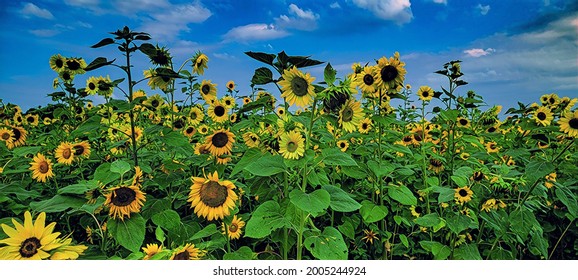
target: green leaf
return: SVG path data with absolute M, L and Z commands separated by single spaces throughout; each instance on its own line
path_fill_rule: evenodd
M 361 205 L 351 197 L 348 193 L 337 187 L 329 185 L 321 187 L 324 189 L 330 194 L 330 206 L 334 211 L 343 212 L 350 212 L 360 209 Z
M 421 247 L 427 251 L 432 253 L 434 255 L 434 259 L 437 260 L 443 260 L 447 259 L 450 255 L 451 251 L 450 247 L 447 246 L 435 241 L 420 241 L 419 243 Z
M 101 127 L 101 117 L 96 115 L 91 117 L 78 126 L 72 133 L 71 131 L 71 135 L 75 136 L 79 136 L 86 135 L 93 133 L 98 132 L 100 127 Z
M 330 196 L 329 192 L 323 189 L 318 189 L 313 192 L 308 194 L 298 189 L 294 189 L 289 195 L 291 203 L 295 205 L 298 208 L 310 214 L 315 217 L 327 212 L 326 211 L 330 204 Z
M 232 176 L 240 172 L 256 160 L 264 155 L 264 153 L 260 150 L 262 149 L 255 148 L 251 148 L 247 150 L 246 150 L 242 157 L 235 165 L 232 172 L 231 171 L 231 176 Z
M 531 232 L 530 237 L 531 235 L 531 240 L 529 248 L 530 250 L 533 254 L 541 256 L 546 259 L 548 258 L 548 242 L 547 238 L 544 238 L 544 237 L 541 230 L 535 230 Z
M 456 214 L 454 214 L 446 218 L 446 223 L 448 227 L 453 233 L 458 234 L 464 230 L 468 228 L 471 221 L 471 219 L 464 215 Z
M 110 183 L 120 178 L 120 174 L 116 173 L 110 171 L 111 164 L 109 163 L 102 163 L 95 171 L 94 176 L 94 180 L 98 180 L 101 184 L 105 185 Z
M 479 213 L 479 215 L 486 223 L 488 225 L 493 229 L 499 233 L 499 235 L 503 235 L 507 231 L 508 225 L 508 220 L 507 213 L 502 210 L 498 210 L 500 211 L 483 212 L 483 211 Z
M 454 256 L 456 259 L 467 260 L 482 260 L 482 259 L 476 244 L 464 244 L 454 250 Z
M 93 48 L 97 48 L 111 44 L 115 43 L 113 42 L 115 41 L 111 38 L 104 38 L 96 44 L 90 47 Z
M 556 197 L 568 208 L 568 214 L 570 214 L 572 218 L 571 220 L 576 219 L 578 216 L 578 204 L 575 194 L 566 187 L 562 185 L 558 184 L 556 186 L 555 193 Z
M 102 67 L 108 65 L 112 64 L 116 59 L 110 60 L 112 61 L 107 61 L 107 59 L 103 57 L 98 57 L 90 63 L 83 69 L 86 71 L 91 71 Z
M 158 241 L 162 243 L 164 242 L 166 238 L 164 232 L 160 226 L 155 228 L 155 237 Z
M 330 63 L 327 63 L 327 64 L 324 70 L 324 80 L 328 85 L 332 85 L 335 81 L 335 79 L 337 71 L 334 69 L 333 68 Z
M 534 225 L 538 225 L 538 229 L 540 227 L 533 213 L 529 210 L 523 207 L 522 207 L 510 213 L 509 219 L 511 224 L 510 229 L 522 239 L 520 240 L 526 240 L 531 230 Z
M 130 164 L 124 161 L 120 160 L 117 160 L 113 162 L 110 167 L 110 171 L 122 175 L 127 172 L 130 171 L 131 167 Z
M 166 210 L 171 209 L 171 202 L 169 198 L 162 199 L 148 198 L 147 196 L 147 200 L 144 205 L 142 209 L 142 215 L 145 220 L 149 220 L 152 216 L 158 213 L 162 212 Z
M 305 246 L 311 253 L 315 258 L 323 260 L 347 260 L 348 254 L 348 248 L 346 243 L 345 243 L 341 234 L 338 230 L 332 227 L 326 227 L 321 235 L 317 236 L 311 236 L 305 239 L 304 244 Z
M 353 160 L 349 154 L 343 152 L 338 148 L 328 148 L 330 149 L 325 149 L 322 151 L 321 158 L 320 160 L 327 165 L 352 166 L 357 166 L 357 163 Z
M 164 228 L 168 230 L 172 230 L 178 228 L 181 223 L 180 217 L 178 213 L 172 209 L 168 209 L 156 214 L 152 216 L 152 220 L 155 224 Z
M 371 223 L 379 221 L 385 218 L 388 213 L 388 211 L 387 207 L 380 205 L 376 205 L 372 202 L 367 200 L 363 200 L 361 204 L 361 209 L 360 207 L 359 211 L 363 219 L 366 223 Z
M 145 221 L 141 215 L 137 213 L 133 213 L 130 218 L 126 218 L 123 220 L 110 219 L 108 222 L 108 230 L 117 242 L 122 246 L 132 252 L 136 252 L 140 251 L 145 235 Z
M 467 178 L 462 176 L 452 175 L 451 178 L 454 183 L 458 186 L 461 187 L 468 186 L 469 184 L 468 180 Z
M 77 209 L 81 207 L 85 203 L 85 199 L 81 198 L 62 195 L 57 195 L 49 199 L 38 202 L 31 202 L 29 207 L 33 210 L 37 212 L 44 212 L 49 213 L 62 212 L 70 208 Z
M 494 250 L 490 255 L 491 260 L 515 260 L 515 258 L 511 251 L 506 250 L 500 247 L 499 247 L 495 249 Z
M 156 55 L 156 47 L 153 45 L 149 43 L 144 43 L 139 46 L 139 50 L 144 54 L 150 57 Z
M 349 238 L 351 239 L 355 239 L 355 230 L 354 226 L 351 221 L 347 220 L 342 223 L 344 224 L 338 226 L 339 231 L 344 235 Z
M 197 232 L 188 240 L 191 241 L 192 241 L 208 237 L 219 232 L 215 224 L 209 224 L 208 226 Z
M 14 148 L 13 152 L 14 156 L 19 157 L 23 157 L 27 155 L 35 155 L 40 152 L 40 150 L 43 148 L 39 146 L 31 146 L 29 147 L 20 147 Z
M 256 69 L 254 74 L 250 82 L 254 85 L 262 85 L 267 84 L 271 82 L 273 82 L 273 74 L 271 70 L 265 67 L 261 67 L 261 68 Z
M 405 247 L 408 248 L 409 248 L 409 243 L 407 238 L 406 235 L 402 234 L 399 235 L 400 240 Z
M 455 192 L 455 190 L 447 187 L 435 187 L 431 190 L 435 193 L 439 193 L 438 199 L 438 203 L 441 203 L 450 201 L 454 200 Z
M 255 175 L 268 177 L 285 171 L 286 167 L 283 161 L 283 157 L 279 155 L 264 154 L 264 156 L 256 160 L 252 163 L 245 167 L 245 170 Z
M 553 164 L 548 161 L 546 161 L 542 159 L 537 158 L 528 163 L 526 167 L 526 171 L 525 174 L 529 181 L 532 182 L 543 178 L 547 175 L 553 172 L 555 168 Z
M 372 160 L 368 160 L 367 163 L 368 168 L 374 173 L 377 178 L 381 178 L 391 173 L 395 170 L 395 166 L 393 164 L 386 162 L 380 163 L 376 161 Z
M 83 194 L 90 190 L 92 190 L 98 188 L 98 182 L 94 180 L 89 180 L 91 181 L 86 181 L 79 183 L 71 185 L 58 189 L 57 192 L 59 194 Z
M 246 237 L 255 238 L 263 238 L 270 235 L 273 230 L 283 227 L 287 227 L 290 225 L 288 220 L 284 215 L 279 204 L 277 202 L 269 200 L 260 205 L 253 213 L 251 218 L 248 221 L 246 225 L 245 234 Z
M 417 199 L 414 195 L 410 189 L 405 186 L 401 185 L 403 186 L 389 186 L 388 189 L 388 196 L 393 199 L 404 205 L 417 205 Z
M 276 55 L 272 54 L 269 54 L 261 52 L 253 52 L 249 51 L 244 53 L 256 60 L 267 64 L 272 66 L 273 64 L 273 60 L 275 59 Z
M 318 65 L 324 63 L 322 61 L 314 60 L 304 56 L 289 56 L 287 60 L 291 64 L 297 67 L 297 68 L 301 68 Z
M 237 251 L 229 253 L 225 253 L 223 257 L 223 260 L 252 260 L 256 259 L 257 254 L 252 251 L 251 248 L 247 247 L 248 246 L 244 246 L 240 248 Z
M 415 223 L 421 226 L 426 227 L 433 227 L 437 225 L 442 221 L 437 213 L 431 213 L 423 216 L 419 217 L 415 219 Z

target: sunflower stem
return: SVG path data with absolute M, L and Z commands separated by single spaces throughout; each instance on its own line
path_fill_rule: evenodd
M 555 245 L 550 253 L 548 257 L 548 259 L 551 259 L 559 244 L 566 233 L 571 225 L 577 220 L 575 219 L 571 221 L 570 222 L 565 229 L 561 235 L 558 239 Z

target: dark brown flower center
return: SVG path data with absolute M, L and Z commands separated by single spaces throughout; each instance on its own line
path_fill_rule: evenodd
M 66 63 L 67 67 L 71 70 L 74 71 L 80 69 L 81 67 L 80 63 L 76 60 L 67 60 Z
M 62 68 L 64 65 L 64 61 L 61 59 L 56 59 L 55 62 L 55 66 L 56 64 L 57 68 Z
M 398 75 L 398 71 L 395 66 L 390 65 L 386 65 L 388 66 L 383 67 L 380 72 L 382 80 L 385 82 L 389 82 L 395 79 Z
M 67 148 L 63 150 L 62 154 L 63 158 L 68 159 L 71 157 L 72 153 L 71 149 L 69 148 Z
M 152 106 L 156 108 L 157 107 L 159 106 L 160 102 L 157 100 L 152 100 L 151 103 Z
M 468 120 L 464 119 L 460 119 L 459 122 L 462 126 L 464 126 L 468 124 Z
M 32 123 L 34 122 L 35 118 L 33 116 L 29 116 L 28 118 L 27 116 L 27 122 Z
M 496 131 L 497 130 L 496 127 L 492 127 L 494 126 L 490 127 L 487 129 L 487 132 L 492 133 Z
M 547 116 L 544 112 L 540 112 L 537 114 L 537 118 L 542 121 L 545 120 L 546 120 Z
M 483 178 L 484 177 L 482 172 L 476 171 L 475 173 L 474 171 L 473 178 L 476 181 L 481 181 Z
M 350 122 L 353 118 L 354 113 L 352 109 L 348 106 L 346 106 L 342 112 L 342 121 L 345 122 Z
M 25 258 L 29 258 L 35 255 L 40 247 L 41 247 L 41 244 L 39 239 L 35 237 L 31 237 L 23 241 L 20 248 L 19 252 L 21 256 Z
M 186 129 L 186 133 L 188 134 L 192 134 L 194 131 L 194 127 L 189 127 Z
M 368 74 L 366 74 L 365 76 L 364 74 L 363 81 L 364 83 L 369 86 L 373 85 L 374 81 L 374 77 L 372 75 Z
M 11 136 L 9 133 L 5 132 L 1 135 L 1 139 L 5 141 L 7 141 Z
M 346 147 L 346 143 L 344 142 L 340 142 L 339 146 L 342 148 L 345 148 Z
M 209 94 L 211 90 L 211 86 L 207 84 L 203 85 L 201 88 L 201 92 L 206 95 L 207 94 Z
M 298 144 L 292 141 L 287 144 L 287 150 L 290 152 L 295 152 L 297 149 L 298 148 Z
M 214 108 L 214 112 L 217 117 L 220 117 L 224 115 L 225 113 L 226 112 L 224 107 L 219 105 Z
M 212 143 L 214 147 L 220 148 L 224 147 L 228 144 L 229 140 L 227 133 L 223 132 L 219 132 L 212 136 Z
M 307 95 L 308 83 L 304 78 L 300 77 L 294 77 L 291 81 L 291 88 L 294 94 L 297 96 L 301 97 Z
M 568 123 L 570 127 L 574 129 L 578 129 L 578 118 L 573 118 L 571 119 L 570 119 Z
M 112 194 L 111 199 L 112 204 L 118 207 L 126 206 L 131 204 L 132 202 L 136 200 L 136 193 L 133 189 L 126 187 L 121 187 L 115 190 L 114 190 Z
M 38 169 L 40 172 L 40 173 L 44 174 L 48 173 L 49 169 L 49 166 L 47 162 L 45 161 L 43 161 L 38 164 Z
M 175 260 L 189 260 L 190 256 L 189 252 L 186 250 L 182 252 L 175 255 L 176 256 L 172 259 Z
M 74 146 L 75 154 L 76 156 L 81 155 L 83 154 L 85 149 L 84 148 L 82 145 L 76 145 Z
M 423 97 L 429 97 L 429 91 L 425 90 L 427 91 L 423 91 L 422 94 Z
M 232 223 L 229 227 L 229 232 L 233 233 L 237 232 L 238 228 L 238 225 L 236 223 Z
M 440 167 L 444 164 L 442 162 L 436 159 L 430 159 L 430 164 L 435 167 Z
M 95 90 L 97 88 L 96 84 L 91 82 L 88 86 L 90 90 Z
M 366 123 L 362 123 L 362 128 L 363 130 L 367 130 L 368 128 L 368 124 Z
M 458 193 L 461 197 L 467 197 L 468 193 L 465 189 L 460 189 Z
M 215 181 L 210 181 L 207 183 L 203 184 L 200 190 L 200 198 L 203 203 L 210 207 L 217 207 L 222 206 L 225 202 L 228 196 L 228 191 L 226 187 L 221 185 Z

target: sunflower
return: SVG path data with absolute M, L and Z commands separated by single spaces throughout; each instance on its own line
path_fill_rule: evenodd
M 222 233 L 228 235 L 229 239 L 239 239 L 241 235 L 242 231 L 241 229 L 245 226 L 245 222 L 240 219 L 242 218 L 238 218 L 237 215 L 234 215 L 230 225 L 225 225 L 225 223 L 222 224 Z
M 492 210 L 497 210 L 498 208 L 497 202 L 496 199 L 492 198 L 485 201 L 481 208 L 482 211 L 490 212 Z
M 208 149 L 206 144 L 200 143 L 196 143 L 195 146 L 195 155 L 208 154 L 210 154 L 210 151 Z
M 14 134 L 12 130 L 13 129 L 1 128 L 0 129 L 0 141 L 4 141 L 6 145 L 9 149 L 12 149 L 14 146 L 13 142 L 15 138 Z
M 75 75 L 70 71 L 68 70 L 64 70 L 60 72 L 59 73 L 59 77 L 66 83 L 72 83 L 74 79 Z
M 337 147 L 339 147 L 341 151 L 345 152 L 348 148 L 349 146 L 349 142 L 345 140 L 341 140 L 337 141 Z
M 194 212 L 197 216 L 205 218 L 210 221 L 223 218 L 230 215 L 230 211 L 234 208 L 238 197 L 234 190 L 236 188 L 234 184 L 227 180 L 223 181 L 219 180 L 216 170 L 213 174 L 209 174 L 207 178 L 199 177 L 193 177 L 193 184 L 190 189 L 189 197 L 187 201 L 191 203 L 191 208 L 194 208 Z
M 98 95 L 106 97 L 111 97 L 113 92 L 114 86 L 113 88 L 112 81 L 108 75 L 107 76 L 106 78 L 101 76 L 97 78 L 98 80 Z
M 195 127 L 193 126 L 188 126 L 183 130 L 183 134 L 189 138 L 191 138 L 197 131 Z
M 216 99 L 217 97 L 217 93 L 216 84 L 211 83 L 211 80 L 203 80 L 200 86 L 199 91 L 202 97 L 206 102 L 210 104 L 212 100 Z
M 462 117 L 458 117 L 456 122 L 458 127 L 461 127 L 466 128 L 470 126 L 470 121 L 467 119 Z
M 163 67 L 169 66 L 171 63 L 171 56 L 167 48 L 165 47 L 158 47 L 158 44 L 155 48 L 154 53 L 149 56 L 151 64 L 157 65 Z
M 73 75 L 77 75 L 86 73 L 85 69 L 87 65 L 84 59 L 80 58 L 67 58 L 65 62 L 65 66 L 67 70 L 72 71 Z
M 130 218 L 130 213 L 138 213 L 146 200 L 145 193 L 140 190 L 138 186 L 130 185 L 132 186 L 121 186 L 115 187 L 109 190 L 105 196 L 106 200 L 103 205 L 109 207 L 109 214 L 113 219 L 120 218 L 122 221 L 126 215 Z
M 243 100 L 243 104 L 245 105 L 251 102 L 252 102 L 251 98 L 247 97 L 244 97 Z
M 361 107 L 361 103 L 352 99 L 350 99 L 343 105 L 339 113 L 339 117 L 338 122 L 341 127 L 348 132 L 352 132 L 357 129 L 357 127 L 360 123 L 363 118 L 364 118 L 363 114 L 363 110 Z
M 204 135 L 208 133 L 209 131 L 209 127 L 206 125 L 204 124 L 199 126 L 197 131 L 201 134 Z
M 198 51 L 196 55 L 193 59 L 193 73 L 200 74 L 198 75 L 203 75 L 206 68 L 208 68 L 208 57 L 204 54 L 199 52 Z
M 419 206 L 412 205 L 410 208 L 410 209 L 412 216 L 416 217 L 420 217 L 421 214 L 423 214 L 423 211 L 421 207 Z
M 280 107 L 276 109 L 276 112 L 279 117 L 282 117 L 286 115 L 286 112 L 284 107 Z
M 38 126 L 39 122 L 39 116 L 35 114 L 27 114 L 25 117 L 25 121 L 30 125 L 35 127 Z
M 489 142 L 485 145 L 488 153 L 497 153 L 499 151 L 499 147 L 498 147 L 496 142 Z
M 148 260 L 152 258 L 155 255 L 163 251 L 163 247 L 161 243 L 161 245 L 153 244 L 147 244 L 146 247 L 143 247 L 141 248 L 146 255 L 144 256 L 143 260 Z
M 546 176 L 545 175 L 546 182 L 543 184 L 549 189 L 553 187 L 555 182 L 556 182 L 557 173 L 556 172 L 552 172 L 554 173 L 551 173 Z
M 194 126 L 198 125 L 204 118 L 204 114 L 201 108 L 195 106 L 193 107 L 192 107 L 189 113 L 189 123 Z
M 60 55 L 61 54 L 58 54 L 51 56 L 49 60 L 50 68 L 55 71 L 58 72 L 62 71 L 64 69 L 66 61 L 66 58 Z
M 578 110 L 576 110 L 572 113 L 573 112 L 567 112 L 559 119 L 560 131 L 561 131 L 567 134 L 568 136 L 573 137 L 578 137 Z
M 282 92 L 281 96 L 292 106 L 295 104 L 300 107 L 307 107 L 312 101 L 315 96 L 314 88 L 312 82 L 316 79 L 313 77 L 311 77 L 309 73 L 305 74 L 299 70 L 295 66 L 290 69 L 285 69 L 282 76 L 283 80 L 278 82 L 282 88 Z
M 432 159 L 429 160 L 429 164 L 428 169 L 434 171 L 435 173 L 439 173 L 444 170 L 444 167 L 443 162 L 437 159 L 432 158 Z
M 468 202 L 472 199 L 473 193 L 469 186 L 463 186 L 465 187 L 460 187 L 455 189 L 455 193 L 454 196 L 458 204 L 462 204 L 466 202 Z
M 365 66 L 359 74 L 355 76 L 354 82 L 355 86 L 361 90 L 363 94 L 368 95 L 372 95 L 376 90 L 376 86 L 375 88 L 377 78 L 377 74 L 376 70 L 377 70 L 375 66 Z
M 152 69 L 144 70 L 143 73 L 145 79 L 149 79 L 148 83 L 147 83 L 150 88 L 154 90 L 154 89 L 158 88 L 162 90 L 167 90 L 168 87 L 172 80 L 173 79 L 169 77 L 164 75 L 159 75 L 156 70 L 151 68 Z
M 406 71 L 404 68 L 405 64 L 399 60 L 399 53 L 395 52 L 394 57 L 390 57 L 389 60 L 385 57 L 380 58 L 377 63 L 377 77 L 376 86 L 382 88 L 386 93 L 389 89 L 393 89 L 397 88 L 397 85 L 402 85 L 405 77 Z
M 551 122 L 553 119 L 553 115 L 551 111 L 546 107 L 541 106 L 534 113 L 534 118 L 537 124 L 540 125 L 545 126 L 549 126 Z
M 197 248 L 195 248 L 194 244 L 188 243 L 183 246 L 176 249 L 174 251 L 171 257 L 170 256 L 170 260 L 198 260 L 202 257 L 203 257 L 205 253 L 204 251 Z
M 256 133 L 252 132 L 247 132 L 243 134 L 242 137 L 246 145 L 250 148 L 254 148 L 259 146 L 260 140 L 259 136 Z
M 221 101 L 227 108 L 232 108 L 236 106 L 236 102 L 234 97 L 228 95 L 224 97 L 223 97 Z
M 227 82 L 226 86 L 228 91 L 231 92 L 235 90 L 236 85 L 234 81 L 231 80 Z
M 462 152 L 461 154 L 460 152 L 460 157 L 462 160 L 466 160 L 466 161 L 470 158 L 470 154 L 466 152 Z
M 29 164 L 32 166 L 28 169 L 33 171 L 32 178 L 37 180 L 39 182 L 46 182 L 46 179 L 54 176 L 54 173 L 53 173 L 51 160 L 46 158 L 42 154 L 38 153 L 35 157 L 34 155 L 33 161 Z
M 418 90 L 417 95 L 418 95 L 420 100 L 425 101 L 431 101 L 434 96 L 434 93 L 432 88 L 428 86 L 421 86 Z
M 85 92 L 92 95 L 97 94 L 98 90 L 98 78 L 93 76 L 94 77 L 90 77 L 86 82 L 86 85 Z
M 62 239 L 57 239 L 56 242 L 62 244 L 57 248 L 51 252 L 50 260 L 74 260 L 78 258 L 88 247 L 84 245 L 71 245 L 72 242 L 72 238 L 66 238 Z
M 369 230 L 365 229 L 363 231 L 365 235 L 361 240 L 366 241 L 364 242 L 373 244 L 374 239 L 375 240 L 379 240 L 378 236 L 377 238 L 377 232 L 376 234 L 373 230 Z
M 75 157 L 75 154 L 74 147 L 71 143 L 67 142 L 63 142 L 56 148 L 55 152 L 55 156 L 57 160 L 58 163 L 61 163 L 67 165 L 71 165 Z
M 75 157 L 82 157 L 87 158 L 89 157 L 91 152 L 90 148 L 91 148 L 89 143 L 87 141 L 83 141 L 78 143 L 73 144 L 74 154 Z
M 209 105 L 208 111 L 208 115 L 214 122 L 221 123 L 227 121 L 229 118 L 228 111 L 227 107 L 218 100 L 214 100 L 214 102 L 213 103 Z
M 229 163 L 231 161 L 232 161 L 231 153 L 226 153 L 215 157 L 216 163 L 222 165 Z
M 305 151 L 304 148 L 304 144 L 305 140 L 302 136 L 300 132 L 294 130 L 289 132 L 283 133 L 280 138 L 279 145 L 279 151 L 283 156 L 284 158 L 289 159 L 297 159 L 303 156 Z
M 231 123 L 235 123 L 237 120 L 237 115 L 238 114 L 234 113 L 230 115 L 229 120 Z
M 402 138 L 400 142 L 400 144 L 404 146 L 408 146 L 412 144 L 413 144 L 413 139 L 415 139 L 411 136 L 413 135 L 407 135 L 403 137 Z
M 158 94 L 155 94 L 155 95 L 148 97 L 144 104 L 146 106 L 153 111 L 158 111 L 165 103 L 164 99 Z
M 139 166 L 136 166 L 135 169 L 135 174 L 132 181 L 132 185 L 140 187 L 143 183 L 144 181 L 144 174 L 142 170 Z
M 367 118 L 365 118 L 359 123 L 358 127 L 358 131 L 363 134 L 367 134 L 371 130 L 372 124 L 372 123 L 371 119 Z
M 221 129 L 216 131 L 211 135 L 207 136 L 206 139 L 205 144 L 212 155 L 217 156 L 222 155 L 226 153 L 230 153 L 234 142 L 235 135 L 228 130 Z
M 15 260 L 36 260 L 47 259 L 51 256 L 50 251 L 55 249 L 63 244 L 57 242 L 57 237 L 61 234 L 58 232 L 53 232 L 57 222 L 53 222 L 46 226 L 45 225 L 46 213 L 40 213 L 34 222 L 30 211 L 24 212 L 24 224 L 22 225 L 12 218 L 12 222 L 15 227 L 13 228 L 5 224 L 1 224 L 2 229 L 8 237 L 0 241 L 0 244 L 6 245 L 0 248 L 0 259 Z

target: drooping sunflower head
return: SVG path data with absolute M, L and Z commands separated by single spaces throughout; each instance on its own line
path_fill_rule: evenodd
M 234 190 L 236 188 L 234 184 L 228 180 L 220 181 L 216 170 L 213 174 L 209 174 L 206 178 L 200 177 L 193 177 L 193 184 L 187 201 L 191 203 L 191 208 L 194 208 L 194 213 L 199 217 L 205 218 L 210 221 L 223 218 L 230 215 L 230 211 L 235 207 L 238 197 Z
M 203 80 L 200 85 L 199 90 L 200 94 L 205 101 L 210 104 L 217 98 L 217 91 L 216 84 L 211 83 L 211 80 Z
M 315 96 L 314 87 L 312 83 L 316 79 L 313 77 L 311 77 L 309 73 L 306 74 L 297 69 L 297 67 L 293 67 L 290 69 L 286 69 L 282 76 L 283 80 L 278 82 L 282 88 L 282 92 L 281 96 L 288 102 L 290 106 L 296 105 L 303 108 L 308 106 L 313 100 Z
M 208 61 L 209 61 L 208 57 L 204 54 L 200 52 L 197 52 L 197 53 L 193 59 L 192 58 L 193 64 L 193 73 L 195 74 L 202 75 L 204 74 L 204 70 L 208 68 Z
M 356 130 L 361 121 L 364 117 L 360 102 L 353 99 L 349 99 L 342 107 L 339 113 L 339 117 L 338 122 L 342 129 L 348 132 L 352 132 Z
M 204 255 L 205 251 L 201 250 L 198 248 L 196 248 L 194 244 L 188 243 L 187 244 L 174 250 L 172 255 L 169 260 L 197 260 L 201 259 Z
M 440 159 L 431 158 L 429 161 L 429 165 L 428 169 L 429 169 L 435 172 L 435 173 L 439 173 L 444 170 L 444 166 L 442 161 L 438 160 Z
M 213 156 L 219 156 L 232 151 L 233 144 L 235 141 L 235 135 L 228 130 L 221 129 L 214 132 L 213 134 L 206 137 L 205 144 L 210 152 Z
M 150 55 L 149 56 L 150 59 L 152 64 L 163 67 L 169 66 L 171 62 L 172 58 L 167 48 L 165 47 L 159 47 L 158 44 L 155 48 L 154 52 Z
M 462 204 L 471 201 L 473 195 L 473 191 L 471 190 L 469 186 L 463 186 L 465 187 L 460 187 L 455 189 L 455 191 L 454 195 L 455 199 L 458 204 Z
M 281 135 L 279 143 L 279 152 L 284 158 L 289 159 L 297 159 L 303 156 L 305 151 L 304 146 L 305 139 L 302 136 L 300 132 L 296 130 L 291 130 L 293 131 L 286 132 Z
M 62 142 L 57 148 L 55 151 L 55 156 L 57 160 L 58 163 L 61 163 L 67 165 L 71 165 L 73 161 L 75 158 L 75 154 L 74 147 L 71 143 L 67 142 Z
M 120 218 L 122 221 L 126 215 L 129 218 L 131 213 L 138 213 L 146 200 L 145 193 L 141 191 L 139 187 L 134 185 L 129 186 L 121 186 L 115 187 L 109 190 L 107 194 L 105 195 L 106 199 L 104 205 L 109 208 L 109 214 L 113 219 Z
M 255 148 L 259 146 L 260 142 L 260 138 L 256 133 L 252 132 L 247 132 L 242 135 L 242 136 L 245 143 L 249 148 Z
M 33 175 L 32 173 L 32 178 L 37 180 L 39 182 L 46 182 L 47 178 L 53 177 L 54 175 L 52 168 L 52 163 L 50 159 L 48 159 L 42 154 L 38 153 L 33 159 L 34 160 L 30 163 L 31 167 L 28 169 L 33 171 Z
M 234 215 L 232 220 L 230 224 L 229 225 L 225 225 L 225 223 L 223 223 L 221 228 L 223 234 L 227 234 L 230 240 L 231 239 L 239 239 L 242 233 L 242 229 L 245 225 L 245 223 L 241 218 L 236 215 Z

